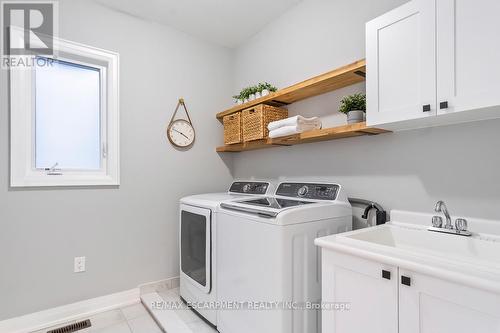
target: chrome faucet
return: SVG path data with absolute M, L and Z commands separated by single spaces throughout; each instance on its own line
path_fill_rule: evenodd
M 442 213 L 445 217 L 447 223 L 443 226 L 442 216 L 432 216 L 432 226 L 427 229 L 430 231 L 453 234 L 465 236 L 470 236 L 473 234 L 467 230 L 467 221 L 462 218 L 457 218 L 453 227 L 451 217 L 444 201 L 438 201 L 435 206 L 435 213 Z
M 444 228 L 449 229 L 453 229 L 453 227 L 450 215 L 446 206 L 445 202 L 440 200 L 440 201 L 437 202 L 435 206 L 435 212 L 438 213 L 443 213 L 445 217 L 446 221 Z

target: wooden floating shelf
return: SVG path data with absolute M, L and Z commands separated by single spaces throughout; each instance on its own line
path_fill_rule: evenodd
M 252 107 L 259 104 L 267 104 L 279 106 L 290 104 L 298 101 L 329 92 L 354 84 L 365 81 L 366 73 L 366 63 L 364 59 L 296 84 L 260 98 L 241 105 L 237 105 L 216 115 L 217 119 L 221 122 L 223 117 Z M 299 144 L 325 141 L 367 135 L 375 135 L 391 131 L 377 128 L 369 127 L 364 123 L 360 123 L 310 131 L 299 134 L 273 139 L 265 139 L 230 145 L 221 146 L 216 148 L 216 152 L 237 152 L 282 146 L 290 146 Z
M 296 84 L 265 96 L 246 103 L 241 105 L 237 105 L 225 111 L 221 112 L 215 115 L 220 122 L 224 116 L 252 107 L 259 104 L 269 104 L 278 106 L 285 105 L 342 88 L 353 84 L 365 81 L 366 71 L 366 61 L 363 59 L 315 77 Z
M 217 152 L 237 152 L 282 146 L 288 146 L 300 144 L 332 140 L 351 137 L 367 135 L 375 135 L 390 132 L 386 130 L 377 128 L 367 127 L 365 122 L 359 123 L 341 126 L 310 131 L 299 134 L 279 138 L 259 140 L 238 144 L 221 146 L 216 149 Z

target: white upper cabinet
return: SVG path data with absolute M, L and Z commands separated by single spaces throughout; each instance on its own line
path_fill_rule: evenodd
M 500 105 L 500 45 L 499 41 L 500 25 L 500 0 L 438 0 L 437 5 L 437 85 L 438 106 L 442 104 L 438 110 L 438 114 L 478 109 Z
M 367 120 L 370 125 L 375 125 L 398 121 L 427 117 L 436 115 L 436 93 L 435 78 L 436 74 L 435 57 L 435 0 L 414 0 L 366 24 L 367 80 L 367 93 L 368 105 Z
M 398 129 L 431 126 L 500 117 L 500 43 L 497 42 L 500 31 L 500 0 L 414 0 L 367 23 L 366 28 L 367 78 L 367 125 Z

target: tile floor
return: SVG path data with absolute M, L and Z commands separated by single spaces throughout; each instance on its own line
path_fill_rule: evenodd
M 140 303 L 123 308 L 109 311 L 94 315 L 89 318 L 92 324 L 91 328 L 78 331 L 76 333 L 162 333 L 163 331 L 157 324 L 143 305 Z M 184 327 L 178 331 L 172 330 L 167 331 L 167 333 L 217 333 L 217 331 L 200 319 L 195 313 L 183 306 L 181 309 L 167 310 L 163 311 L 172 311 L 174 315 L 170 316 L 171 320 L 180 322 L 174 322 L 168 324 L 172 327 Z M 163 300 L 167 302 L 176 302 L 180 304 L 182 302 L 179 296 L 179 288 L 163 291 L 158 293 Z M 50 330 L 73 323 L 71 322 L 66 324 L 41 330 L 33 333 L 45 333 Z
M 161 333 L 163 332 L 150 315 L 142 304 L 139 303 L 134 305 L 129 306 L 119 309 L 103 312 L 92 316 L 87 319 L 91 319 L 92 327 L 87 329 L 76 331 L 79 333 Z M 41 330 L 34 333 L 45 333 L 50 330 L 73 323 L 71 322 L 66 324 Z
M 217 331 L 213 328 L 207 324 L 198 316 L 191 310 L 186 307 L 180 298 L 179 293 L 179 288 L 164 291 L 160 291 L 159 294 L 162 299 L 167 302 L 175 302 L 183 305 L 182 309 L 168 310 L 169 311 L 173 311 L 178 315 L 173 318 L 176 318 L 187 326 L 190 331 L 182 330 L 182 333 L 186 332 L 199 333 L 217 333 Z M 172 332 L 168 331 L 168 333 L 175 333 L 177 332 Z

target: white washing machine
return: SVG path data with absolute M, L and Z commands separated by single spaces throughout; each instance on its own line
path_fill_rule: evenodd
M 337 184 L 303 183 L 281 183 L 277 189 L 275 195 L 257 198 L 248 198 L 221 203 L 221 208 L 217 216 L 217 287 L 218 299 L 223 306 L 218 315 L 218 330 L 222 333 L 312 333 L 320 332 L 321 312 L 318 308 L 309 310 L 305 307 L 315 307 L 321 300 L 321 264 L 320 251 L 314 245 L 314 239 L 323 236 L 352 230 L 352 208 L 341 186 Z
M 233 182 L 228 192 L 195 195 L 182 198 L 180 203 L 180 296 L 189 304 L 196 306 L 195 311 L 207 321 L 216 327 L 217 323 L 217 311 L 206 306 L 217 300 L 217 295 L 215 283 L 216 273 L 216 246 L 215 239 L 216 235 L 217 213 L 221 201 L 229 201 L 261 197 L 268 193 L 272 193 L 273 187 L 269 182 L 238 181 Z

